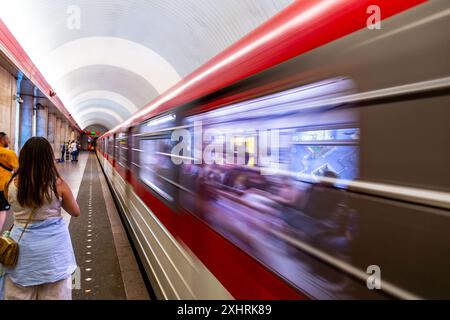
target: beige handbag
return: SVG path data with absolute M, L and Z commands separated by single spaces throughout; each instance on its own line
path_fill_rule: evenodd
M 31 220 L 32 216 L 36 210 L 34 208 L 31 212 L 27 222 L 17 242 L 15 242 L 9 235 L 9 231 L 7 234 L 0 237 L 0 263 L 7 267 L 14 267 L 17 262 L 19 254 L 19 243 Z M 11 227 L 10 231 L 13 228 Z

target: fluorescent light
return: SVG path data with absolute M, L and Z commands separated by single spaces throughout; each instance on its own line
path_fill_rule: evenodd
M 176 119 L 176 115 L 174 114 L 172 114 L 170 115 L 165 116 L 149 121 L 147 124 L 148 127 L 153 126 L 155 126 L 172 121 Z
M 262 97 L 227 106 L 204 114 L 193 117 L 196 121 L 205 119 L 209 119 L 213 117 L 222 121 L 226 121 L 227 117 L 236 118 L 236 114 L 251 114 L 252 118 L 263 117 L 270 115 L 281 114 L 293 112 L 297 112 L 310 109 L 318 109 L 333 104 L 334 99 L 348 94 L 354 90 L 355 86 L 352 80 L 347 78 L 333 78 L 328 80 L 314 83 Z M 325 98 L 328 103 L 324 103 Z

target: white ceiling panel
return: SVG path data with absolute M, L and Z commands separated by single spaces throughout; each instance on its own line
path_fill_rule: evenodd
M 51 85 L 82 128 L 95 124 L 111 128 L 118 124 L 120 119 L 125 119 L 201 65 L 290 4 L 292 0 L 82 0 L 16 0 L 12 1 L 0 1 L 0 16 Z

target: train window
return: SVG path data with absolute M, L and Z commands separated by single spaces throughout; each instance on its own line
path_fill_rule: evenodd
M 331 172 L 341 179 L 350 180 L 357 178 L 358 174 L 359 146 L 359 129 L 350 127 L 349 128 L 314 130 L 294 130 L 289 134 L 292 140 L 290 147 L 290 161 L 289 171 L 298 173 L 298 177 L 309 182 L 314 182 L 316 177 L 322 176 L 327 172 Z
M 171 158 L 171 152 L 174 143 L 171 140 L 171 132 L 169 129 L 174 126 L 176 118 L 175 115 L 170 114 L 155 118 L 150 120 L 142 124 L 139 128 L 139 133 L 134 134 L 134 139 L 138 140 L 137 147 L 139 148 L 134 148 L 134 166 L 138 166 L 139 170 L 139 178 L 162 198 L 169 202 L 174 202 L 177 184 L 175 180 L 176 174 L 176 170 Z
M 129 142 L 131 144 L 127 147 L 131 148 L 131 150 L 130 154 L 131 158 L 129 162 L 129 167 L 131 171 L 134 175 L 139 176 L 140 162 L 140 155 L 143 151 L 140 147 L 140 141 L 136 136 L 136 135 L 139 131 L 139 127 L 137 126 L 132 128 L 131 129 L 131 139 L 129 139 Z
M 120 140 L 118 138 L 118 134 L 117 134 L 114 136 L 113 145 L 114 143 L 113 156 L 116 162 L 118 162 L 118 158 L 120 153 L 120 148 L 119 144 Z
M 129 136 L 125 133 L 119 133 L 116 139 L 117 143 L 117 151 L 116 149 L 117 159 L 118 163 L 123 167 L 127 167 L 127 162 L 128 164 L 127 157 L 128 148 L 127 145 L 127 136 Z
M 336 97 L 345 92 L 351 92 L 351 81 L 342 80 L 324 81 L 321 85 L 311 85 L 306 88 L 291 90 L 296 99 L 295 103 L 289 99 L 289 93 L 275 96 L 273 104 L 269 103 L 270 97 L 257 99 L 263 106 L 249 102 L 249 109 L 243 103 L 187 118 L 184 124 L 191 129 L 191 136 L 195 136 L 196 124 L 200 125 L 203 133 L 203 146 L 213 143 L 224 146 L 211 151 L 218 160 L 212 164 L 189 162 L 180 167 L 180 203 L 188 210 L 202 219 L 220 233 L 292 282 L 304 288 L 304 284 L 297 283 L 306 277 L 299 277 L 298 270 L 302 270 L 307 278 L 309 270 L 323 269 L 324 277 L 337 277 L 337 273 L 296 250 L 297 242 L 318 251 L 319 239 L 330 233 L 330 239 L 320 249 L 343 260 L 349 260 L 349 239 L 356 233 L 358 221 L 355 210 L 348 205 L 345 187 L 340 181 L 357 179 L 359 174 L 359 121 L 357 112 L 350 108 L 324 108 L 316 101 L 329 97 Z M 313 287 L 310 292 L 313 296 L 322 297 L 328 290 Z M 227 158 L 230 150 L 237 156 L 232 156 L 233 162 L 224 162 L 219 160 Z M 244 154 L 244 161 L 238 164 L 239 151 Z M 319 107 L 305 111 L 305 106 L 311 104 Z M 195 146 L 190 150 L 192 159 L 196 151 Z
M 109 136 L 107 141 L 108 147 L 108 154 L 112 159 L 114 156 L 114 138 L 113 136 Z

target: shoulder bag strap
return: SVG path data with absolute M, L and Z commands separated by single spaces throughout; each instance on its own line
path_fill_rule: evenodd
M 37 209 L 32 209 L 32 211 L 31 211 L 28 219 L 17 242 L 18 243 L 19 243 L 23 236 L 31 221 L 33 215 Z

